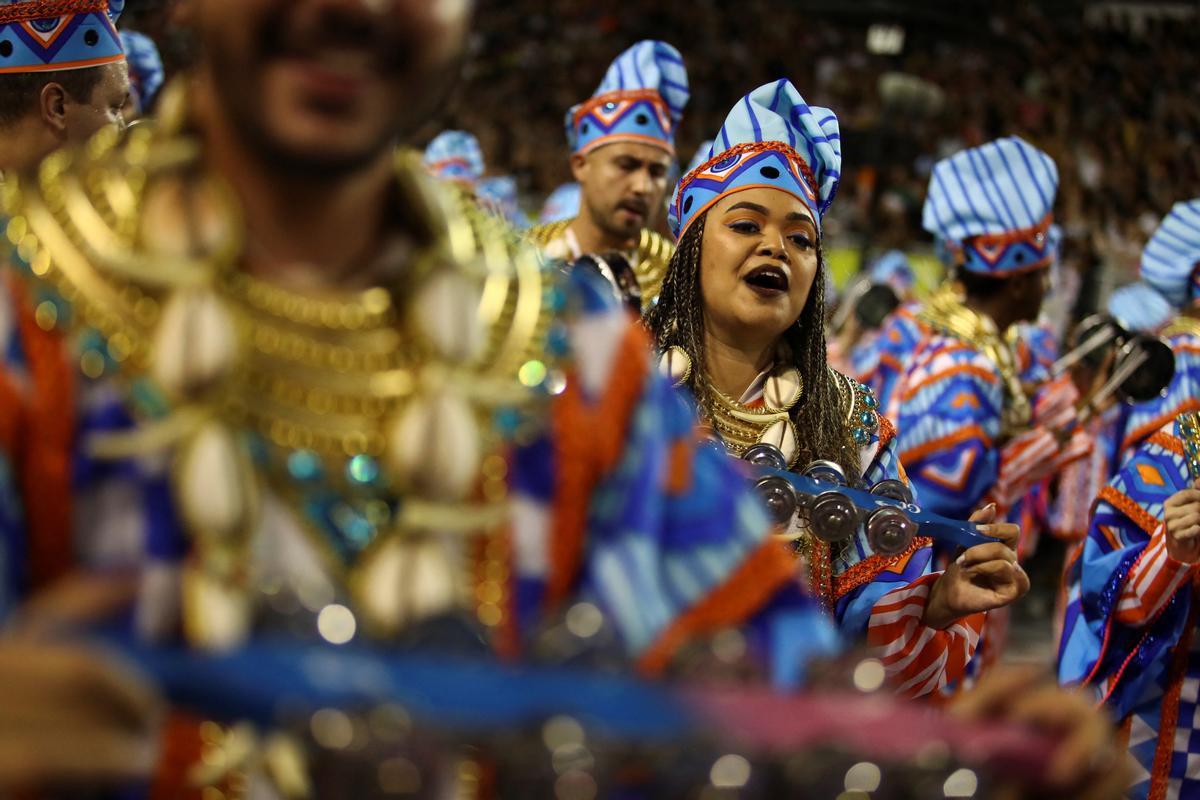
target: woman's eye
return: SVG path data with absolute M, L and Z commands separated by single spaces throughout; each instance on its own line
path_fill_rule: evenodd
M 743 220 L 730 223 L 728 227 L 737 232 L 742 233 L 754 233 L 758 232 L 759 228 L 757 224 L 751 221 Z
M 812 241 L 807 233 L 800 233 L 798 234 L 794 234 L 790 237 L 793 243 L 802 249 L 808 249 L 812 247 Z

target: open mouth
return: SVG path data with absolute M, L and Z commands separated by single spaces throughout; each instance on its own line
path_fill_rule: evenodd
M 761 293 L 768 294 L 787 293 L 791 281 L 786 271 L 782 267 L 771 265 L 764 265 L 752 269 L 743 279 L 750 287 Z

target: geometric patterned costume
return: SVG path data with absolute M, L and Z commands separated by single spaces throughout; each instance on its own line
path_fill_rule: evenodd
M 1140 268 L 1141 280 L 1157 291 L 1178 312 L 1194 310 L 1200 297 L 1200 282 L 1195 265 L 1200 262 L 1200 199 L 1177 203 L 1165 217 L 1148 242 L 1143 252 Z M 1200 320 L 1187 313 L 1180 313 L 1161 333 L 1171 346 L 1176 360 L 1174 378 L 1162 397 L 1133 407 L 1122 427 L 1121 436 L 1122 459 L 1143 440 L 1183 413 L 1200 409 Z
M 908 360 L 925 333 L 918 314 L 924 305 L 922 301 L 911 301 L 901 305 L 885 319 L 877 335 L 869 342 L 859 346 L 852 354 L 852 366 L 855 377 L 868 386 L 879 400 L 881 408 L 889 410 L 896 384 L 903 375 Z
M 1122 723 L 1130 751 L 1140 767 L 1129 795 L 1135 798 L 1200 798 L 1200 642 L 1197 636 L 1197 567 L 1177 562 L 1167 554 L 1163 507 L 1166 499 L 1200 479 L 1200 421 L 1195 412 L 1200 406 L 1200 324 L 1186 312 L 1162 331 L 1176 356 L 1175 376 L 1162 397 L 1124 410 L 1115 441 L 1114 475 L 1095 503 L 1082 554 L 1069 577 L 1069 594 L 1059 654 L 1060 681 L 1087 684 Z M 1148 243 L 1142 257 L 1141 278 L 1179 311 L 1192 312 L 1200 295 L 1196 266 L 1200 258 L 1200 200 L 1175 205 Z
M 832 549 L 804 531 L 804 523 L 794 517 L 788 533 L 806 559 L 815 593 L 833 610 L 841 631 L 852 641 L 865 641 L 878 649 L 892 683 L 901 692 L 915 696 L 937 693 L 959 683 L 974 653 L 986 614 L 974 614 L 941 631 L 929 629 L 921 622 L 930 590 L 941 574 L 932 572 L 932 548 L 928 539 L 917 539 L 907 551 L 891 558 L 873 552 L 861 525 L 852 541 Z M 732 108 L 706 159 L 687 173 L 676 188 L 668 215 L 677 236 L 717 201 L 744 190 L 768 187 L 804 201 L 818 227 L 836 189 L 841 161 L 837 118 L 830 110 L 808 106 L 789 81 L 782 80 L 757 88 Z M 781 430 L 780 449 L 789 460 L 795 451 L 795 414 L 803 389 L 802 382 L 789 382 L 786 376 L 796 371 L 785 358 L 754 380 L 736 401 L 709 387 L 712 401 L 708 408 L 713 429 L 732 453 L 739 456 L 750 444 Z M 866 386 L 834 372 L 848 430 L 859 448 L 859 476 L 869 486 L 886 479 L 903 479 L 903 471 L 896 457 L 894 428 L 878 416 L 878 404 Z M 790 402 L 776 398 L 770 407 L 766 398 L 782 394 L 771 388 L 785 385 L 795 386 Z M 670 373 L 673 358 L 691 359 L 676 346 L 663 357 Z
M 1117 470 L 1121 432 L 1132 409 L 1127 403 L 1121 403 L 1105 410 L 1088 421 L 1086 426 L 1094 441 L 1092 454 L 1065 467 L 1059 476 L 1057 491 L 1050 515 L 1051 535 L 1067 544 L 1064 562 L 1063 587 L 1059 600 L 1059 614 L 1064 613 L 1068 602 L 1077 598 L 1079 577 L 1076 562 L 1082 553 L 1088 530 L 1093 502 Z M 1174 318 L 1175 310 L 1155 289 L 1143 283 L 1134 283 L 1114 291 L 1108 302 L 1108 313 L 1128 330 L 1156 335 Z
M 125 61 L 122 41 L 116 29 L 116 23 L 125 6 L 125 0 L 66 0 L 50 3 L 25 0 L 0 0 L 0 28 L 5 46 L 0 47 L 0 72 L 15 73 L 84 68 Z
M 0 353 L 13 367 L 0 377 L 0 463 L 0 506 L 0 556 L 3 560 L 0 609 L 7 609 L 27 591 L 50 583 L 70 569 L 71 507 L 62 502 L 76 476 L 61 451 L 73 445 L 72 421 L 76 415 L 75 376 L 62 357 L 61 343 L 45 331 L 59 311 L 43 297 L 31 293 L 6 271 L 0 286 Z M 16 74 L 94 68 L 127 60 L 116 25 L 126 0 L 68 0 L 53 3 L 0 0 L 0 73 Z M 79 413 L 103 416 L 100 399 L 90 400 Z M 31 352 L 45 358 L 25 359 Z
M 887 408 L 900 427 L 900 456 L 927 507 L 946 516 L 964 517 L 988 500 L 996 502 L 1003 517 L 1029 488 L 1077 454 L 1078 440 L 1064 452 L 1049 429 L 1071 422 L 1070 404 L 1055 394 L 1036 399 L 1031 407 L 1022 387 L 1015 353 L 991 321 L 968 309 L 949 292 L 927 305 L 920 318 L 927 327 Z M 1019 139 L 1010 137 L 959 153 L 935 166 L 925 210 L 925 227 L 943 238 L 967 271 L 996 276 L 1049 267 L 1055 256 L 1048 232 L 1058 173 L 1049 157 Z
M 1119 721 L 1139 768 L 1129 795 L 1134 798 L 1200 798 L 1200 697 L 1200 655 L 1196 632 L 1196 566 L 1179 563 L 1166 554 L 1162 504 L 1176 492 L 1191 487 L 1200 472 L 1193 452 L 1200 452 L 1196 415 L 1184 415 L 1142 441 L 1098 498 L 1079 565 L 1081 583 L 1078 594 L 1067 610 L 1059 656 L 1059 679 L 1064 683 L 1082 683 L 1092 688 Z

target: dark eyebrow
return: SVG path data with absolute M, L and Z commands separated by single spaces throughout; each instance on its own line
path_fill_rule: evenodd
M 760 214 L 764 216 L 768 216 L 768 210 L 763 206 L 747 201 L 742 201 L 730 207 L 727 211 L 732 211 L 740 209 L 749 210 Z M 809 215 L 799 212 L 792 212 L 785 218 L 789 221 L 793 221 L 797 220 L 813 224 L 811 217 Z
M 741 209 L 751 210 L 764 216 L 767 216 L 768 210 L 763 206 L 746 201 L 744 201 L 736 204 L 727 210 L 730 211 Z

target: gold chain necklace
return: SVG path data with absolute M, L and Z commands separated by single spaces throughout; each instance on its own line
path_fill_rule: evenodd
M 1000 375 L 1005 395 L 1002 427 L 1005 435 L 1010 435 L 1029 425 L 1032 415 L 1030 403 L 1021 385 L 1015 356 L 1011 347 L 1003 338 L 992 321 L 966 306 L 955 293 L 946 292 L 933 295 L 919 314 L 920 318 L 938 332 L 958 339 L 970 345 L 985 355 L 996 367 Z
M 648 310 L 660 293 L 662 284 L 671 258 L 675 251 L 675 246 L 660 234 L 648 229 L 642 229 L 637 247 L 632 253 L 632 267 L 637 278 L 642 298 L 643 311 Z M 526 234 L 527 241 L 542 250 L 552 242 L 562 237 L 573 222 L 574 218 L 532 227 Z
M 707 410 L 709 420 L 724 442 L 731 453 L 740 458 L 748 447 L 761 441 L 764 433 L 779 422 L 791 422 L 791 407 L 776 410 L 759 407 L 749 407 L 721 392 L 704 376 L 703 390 L 709 399 Z

